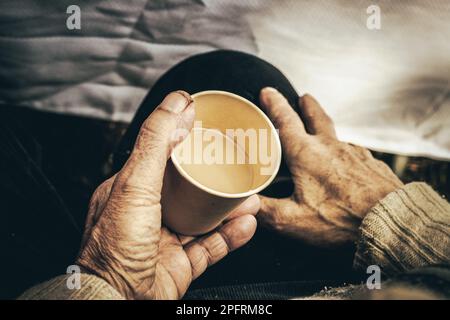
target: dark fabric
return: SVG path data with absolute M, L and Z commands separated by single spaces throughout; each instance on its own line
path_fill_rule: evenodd
M 434 265 L 415 269 L 402 274 L 397 275 L 385 283 L 387 286 L 396 285 L 405 285 L 430 291 L 441 297 L 445 297 L 446 299 L 450 299 L 450 264 L 445 264 L 443 265 Z
M 183 299 L 186 300 L 283 300 L 302 297 L 308 297 L 326 288 L 343 286 L 343 282 L 331 281 L 291 281 L 287 282 L 279 282 L 261 283 L 227 286 L 209 288 L 193 290 L 187 292 Z
M 20 293 L 29 286 L 64 272 L 68 265 L 71 264 L 77 252 L 77 245 L 81 233 L 65 205 L 55 189 L 41 169 L 42 155 L 40 146 L 4 108 L 0 112 L 0 197 L 1 201 L 0 210 L 0 250 L 1 254 L 0 273 L 0 281 L 1 285 L 0 298 L 9 298 Z
M 297 298 L 305 298 L 313 296 L 317 298 L 358 299 L 371 299 L 374 293 L 379 294 L 378 290 L 372 290 L 368 289 L 363 280 L 358 286 L 347 286 L 348 283 L 336 281 L 291 281 L 287 282 L 255 283 L 254 284 L 234 285 L 192 290 L 187 292 L 183 299 L 188 300 L 272 300 L 283 300 Z M 386 289 L 402 286 L 422 290 L 435 295 L 435 297 L 446 299 L 450 299 L 450 265 L 433 265 L 412 270 L 394 277 L 383 282 L 380 298 Z M 387 298 L 392 299 L 392 295 L 386 295 Z

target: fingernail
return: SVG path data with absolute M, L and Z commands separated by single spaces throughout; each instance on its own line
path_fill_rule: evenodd
M 274 92 L 272 93 L 278 92 L 278 90 L 272 87 L 266 87 L 262 89 L 262 91 L 267 92 Z
M 183 91 L 175 91 L 166 96 L 162 103 L 161 102 L 160 108 L 174 113 L 178 114 L 184 111 L 191 102 L 193 101 L 189 94 Z

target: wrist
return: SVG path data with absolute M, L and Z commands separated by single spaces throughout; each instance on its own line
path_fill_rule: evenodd
M 123 298 L 128 299 L 134 299 L 133 291 L 131 287 L 125 277 L 121 276 L 121 273 L 108 267 L 99 267 L 97 263 L 94 263 L 84 258 L 78 258 L 76 263 L 80 268 L 81 273 L 95 276 L 105 281 L 120 294 Z

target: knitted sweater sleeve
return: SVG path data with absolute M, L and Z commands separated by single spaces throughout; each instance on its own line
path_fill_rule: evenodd
M 71 278 L 74 275 L 62 275 L 40 284 L 29 289 L 18 298 L 20 300 L 122 300 L 124 299 L 114 288 L 101 278 L 91 275 L 80 273 L 79 286 L 74 286 Z
M 392 192 L 371 209 L 363 221 L 360 230 L 360 235 L 357 244 L 357 250 L 354 260 L 354 267 L 359 270 L 365 270 L 370 265 L 378 265 L 384 275 L 389 276 L 419 267 L 435 264 L 450 263 L 450 204 L 426 184 L 417 182 L 408 184 L 402 188 Z

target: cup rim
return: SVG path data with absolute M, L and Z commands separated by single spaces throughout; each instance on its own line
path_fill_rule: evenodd
M 238 99 L 257 111 L 259 114 L 268 124 L 275 136 L 276 146 L 279 156 L 272 174 L 265 182 L 256 188 L 240 193 L 228 193 L 215 190 L 204 185 L 197 181 L 189 175 L 187 173 L 181 166 L 176 158 L 172 156 L 174 154 L 174 150 L 172 150 L 171 156 L 171 160 L 178 172 L 187 180 L 192 184 L 202 190 L 210 194 L 225 198 L 245 198 L 258 193 L 267 187 L 275 178 L 279 170 L 281 164 L 282 152 L 281 143 L 276 128 L 264 112 L 250 101 L 236 94 L 227 91 L 217 90 L 208 90 L 204 91 L 201 91 L 191 95 L 193 99 L 200 96 L 214 94 L 223 95 Z

